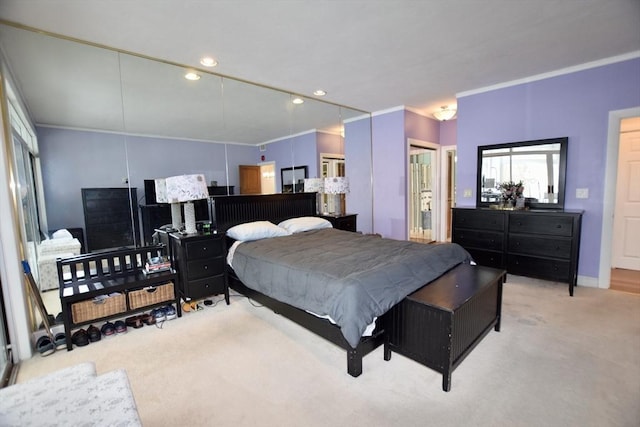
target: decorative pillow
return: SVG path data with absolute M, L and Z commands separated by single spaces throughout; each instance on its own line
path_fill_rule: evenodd
M 278 226 L 286 230 L 292 234 L 312 230 L 328 228 L 332 228 L 332 224 L 328 220 L 318 217 L 299 217 L 286 220 L 278 224 Z
M 237 225 L 227 230 L 227 235 L 232 238 L 239 241 L 246 241 L 257 240 L 266 238 L 291 235 L 291 233 L 283 228 L 279 227 L 268 221 L 256 221 L 254 222 L 245 223 Z

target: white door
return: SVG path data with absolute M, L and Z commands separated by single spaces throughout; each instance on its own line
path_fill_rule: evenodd
M 621 132 L 620 137 L 616 199 L 614 215 L 614 222 L 612 256 L 612 267 L 635 270 L 640 270 L 640 184 L 640 136 L 640 130 L 630 132 Z

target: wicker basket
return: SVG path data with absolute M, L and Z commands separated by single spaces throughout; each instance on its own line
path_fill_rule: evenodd
M 121 294 L 115 294 L 100 300 L 88 300 L 75 303 L 71 305 L 71 310 L 73 323 L 80 323 L 121 313 L 126 311 L 125 295 Z
M 174 288 L 173 282 L 167 282 L 166 284 L 144 288 L 139 290 L 128 292 L 129 305 L 131 310 L 175 299 Z

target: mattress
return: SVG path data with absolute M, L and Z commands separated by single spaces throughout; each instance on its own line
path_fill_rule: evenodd
M 330 228 L 240 243 L 231 251 L 230 264 L 238 277 L 246 286 L 277 300 L 321 316 L 329 316 L 340 328 L 347 342 L 355 348 L 368 325 L 408 295 L 463 262 L 469 263 L 472 257 L 458 244 L 445 244 L 431 245 L 388 239 L 339 230 Z

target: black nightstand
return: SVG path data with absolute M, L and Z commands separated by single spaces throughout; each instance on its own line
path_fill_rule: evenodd
M 356 218 L 358 214 L 350 214 L 322 214 L 318 216 L 325 219 L 331 222 L 334 228 L 347 231 L 356 232 L 357 226 Z
M 217 294 L 224 294 L 227 305 L 229 304 L 229 294 L 227 276 L 225 265 L 227 252 L 225 233 L 215 233 L 205 234 L 201 233 L 184 235 L 180 233 L 170 233 L 172 254 L 174 258 L 174 265 L 177 269 L 180 277 L 180 292 L 184 299 L 198 299 Z

